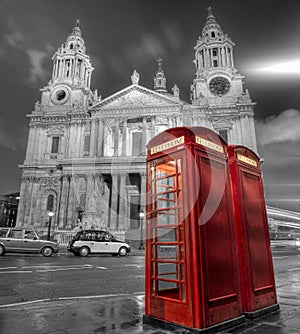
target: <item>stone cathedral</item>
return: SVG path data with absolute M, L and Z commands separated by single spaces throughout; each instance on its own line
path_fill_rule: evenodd
M 139 74 L 134 70 L 131 76 L 131 85 L 110 96 L 103 98 L 90 88 L 91 77 L 93 70 L 78 21 L 66 40 L 54 54 L 52 76 L 47 86 L 41 89 L 41 100 L 36 103 L 33 111 L 29 116 L 29 134 L 25 161 L 20 167 L 22 171 L 22 179 L 17 226 L 32 226 L 39 230 L 47 230 L 49 210 L 54 212 L 51 228 L 56 231 L 70 231 L 79 226 L 106 229 L 117 235 L 134 239 L 140 227 L 139 211 L 144 210 L 145 200 L 145 173 L 146 143 L 154 136 L 169 127 L 198 125 L 210 128 L 217 132 L 229 143 L 242 144 L 257 152 L 254 122 L 254 105 L 247 90 L 243 85 L 243 77 L 234 66 L 234 43 L 223 31 L 209 8 L 206 22 L 194 48 L 195 56 L 195 79 L 191 78 L 190 103 L 181 100 L 179 88 L 175 85 L 170 93 L 167 89 L 167 80 L 163 70 L 162 59 L 158 59 L 157 71 L 154 75 L 154 85 L 153 90 L 139 85 Z

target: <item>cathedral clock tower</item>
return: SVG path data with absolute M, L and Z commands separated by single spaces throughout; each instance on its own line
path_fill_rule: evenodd
M 86 48 L 78 19 L 74 27 L 64 43 L 58 49 L 52 58 L 53 64 L 52 76 L 47 86 L 41 89 L 41 101 L 36 102 L 35 107 L 31 114 L 27 115 L 30 119 L 27 149 L 24 164 L 19 167 L 23 170 L 17 226 L 30 224 L 45 228 L 47 224 L 49 211 L 56 212 L 53 218 L 54 226 L 76 221 L 76 216 L 81 209 L 80 200 L 80 193 L 75 195 L 75 184 L 74 179 L 76 162 L 85 156 L 89 157 L 91 144 L 91 120 L 86 110 L 94 103 L 99 102 L 97 91 L 92 92 L 90 87 L 93 68 L 89 57 L 86 53 Z
M 209 6 L 205 27 L 204 26 L 195 47 L 195 58 L 194 62 L 196 69 L 196 76 L 191 87 L 191 99 L 194 110 L 206 115 L 212 126 L 227 142 L 243 144 L 257 151 L 256 139 L 254 125 L 254 104 L 250 97 L 248 90 L 244 90 L 243 83 L 244 76 L 238 73 L 234 65 L 234 59 L 233 54 L 234 44 L 228 35 L 223 32 Z

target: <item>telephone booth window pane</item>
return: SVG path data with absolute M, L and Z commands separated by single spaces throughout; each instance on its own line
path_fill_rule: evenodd
M 177 280 L 177 273 L 176 264 L 174 263 L 159 263 L 158 266 L 158 275 L 161 276 L 167 276 L 162 278 Z
M 157 225 L 165 225 L 176 224 L 177 222 L 176 216 L 175 215 L 175 211 L 173 210 L 169 210 L 167 211 L 163 211 L 157 212 Z
M 174 228 L 157 228 L 157 234 L 158 242 L 176 242 L 177 240 L 176 233 L 176 229 Z
M 177 257 L 178 249 L 176 245 L 158 245 L 157 254 L 157 258 L 160 259 L 165 259 L 177 261 Z
M 162 298 L 174 299 L 182 302 L 186 301 L 185 281 L 184 232 L 183 222 L 181 221 L 182 217 L 181 160 L 176 159 L 151 167 L 150 178 L 151 185 L 150 188 L 151 193 L 150 197 L 152 201 L 151 208 L 152 219 L 151 224 L 152 237 L 151 248 L 152 274 L 151 272 L 153 295 Z
M 173 282 L 159 281 L 158 284 L 158 290 L 161 291 L 172 288 L 172 289 L 177 288 L 177 284 Z
M 158 198 L 157 196 L 157 207 L 160 208 L 165 208 L 174 207 L 175 201 L 175 196 L 174 192 L 165 192 L 167 193 L 160 194 Z

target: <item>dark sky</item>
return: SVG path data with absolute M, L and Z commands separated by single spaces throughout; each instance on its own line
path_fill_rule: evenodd
M 208 6 L 212 6 L 213 12 L 224 32 L 228 34 L 236 45 L 234 51 L 235 66 L 241 74 L 245 75 L 245 85 L 256 104 L 256 129 L 260 155 L 264 158 L 263 169 L 266 193 L 271 205 L 300 211 L 300 65 L 295 63 L 290 71 L 285 73 L 286 63 L 300 60 L 300 1 L 276 1 L 255 0 L 249 1 L 147 0 L 3 0 L 0 3 L 0 63 L 1 69 L 0 82 L 1 92 L 0 127 L 0 194 L 19 191 L 21 174 L 18 165 L 24 161 L 28 134 L 28 119 L 25 115 L 30 113 L 41 96 L 39 89 L 46 86 L 51 77 L 52 65 L 51 58 L 59 46 L 64 42 L 79 18 L 88 53 L 95 69 L 92 76 L 92 86 L 104 98 L 130 85 L 130 76 L 134 69 L 140 73 L 140 85 L 153 89 L 153 77 L 157 68 L 156 58 L 162 57 L 169 92 L 175 83 L 179 86 L 181 98 L 189 102 L 189 88 L 195 76 L 194 60 L 194 47 L 206 20 Z M 276 65 L 278 71 L 264 69 Z

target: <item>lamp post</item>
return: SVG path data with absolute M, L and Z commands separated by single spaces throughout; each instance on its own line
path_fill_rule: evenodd
M 139 214 L 140 222 L 140 243 L 139 250 L 144 250 L 145 248 L 144 249 L 143 234 L 143 220 L 145 215 L 143 210 L 141 210 Z
M 52 217 L 54 216 L 54 212 L 50 211 L 48 213 L 49 218 L 48 227 L 47 241 L 48 240 L 50 240 L 50 235 L 51 227 Z

